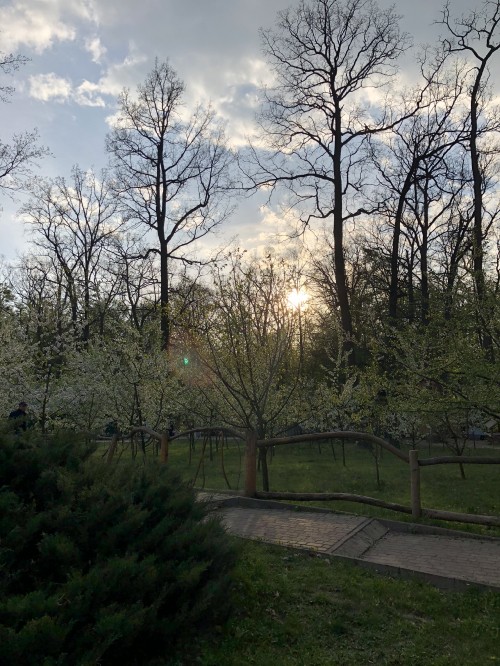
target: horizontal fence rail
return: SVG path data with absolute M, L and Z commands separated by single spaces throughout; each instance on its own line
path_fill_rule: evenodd
M 290 436 L 259 440 L 254 431 L 248 430 L 243 433 L 233 428 L 214 426 L 189 429 L 171 436 L 166 432 L 158 432 L 146 426 L 139 426 L 131 429 L 127 435 L 113 434 L 106 459 L 110 464 L 114 457 L 119 439 L 127 437 L 131 438 L 140 433 L 147 435 L 160 443 L 160 461 L 167 464 L 170 442 L 199 433 L 207 435 L 224 435 L 245 441 L 244 496 L 265 499 L 304 501 L 347 501 L 361 503 L 412 515 L 415 520 L 421 517 L 500 527 L 500 516 L 479 515 L 425 508 L 421 506 L 420 476 L 421 468 L 435 465 L 454 464 L 489 464 L 500 465 L 500 457 L 446 456 L 419 459 L 418 449 L 411 449 L 408 454 L 378 436 L 368 433 L 349 431 L 333 431 Z M 334 492 L 319 493 L 269 492 L 265 452 L 274 447 L 326 440 L 341 440 L 357 442 L 366 442 L 387 451 L 408 465 L 410 474 L 410 506 L 352 493 Z M 264 491 L 257 491 L 257 478 L 258 458 L 262 464 Z M 265 453 L 262 458 L 259 453 Z
M 428 466 L 444 464 L 500 464 L 500 457 L 488 457 L 466 456 L 445 456 L 439 457 L 419 459 L 418 464 L 421 466 Z
M 298 443 L 306 441 L 315 441 L 327 439 L 340 439 L 360 441 L 366 441 L 379 446 L 385 449 L 408 464 L 409 458 L 406 454 L 396 447 L 383 439 L 372 434 L 352 431 L 331 431 L 323 433 L 315 433 L 262 440 L 257 440 L 257 446 L 261 448 L 275 446 Z
M 412 513 L 411 507 L 396 503 L 387 502 L 376 498 L 349 493 L 335 492 L 331 493 L 300 493 L 300 501 L 330 501 L 335 500 L 356 502 L 379 507 L 410 514 Z M 257 491 L 256 497 L 262 499 L 285 500 L 290 499 L 290 495 L 299 495 L 290 493 Z
M 423 508 L 421 504 L 420 467 L 444 464 L 500 464 L 500 457 L 448 456 L 429 458 L 420 460 L 416 449 L 409 450 L 408 455 L 383 439 L 369 433 L 346 431 L 332 431 L 323 433 L 314 433 L 255 441 L 255 451 L 251 451 L 247 464 L 256 469 L 256 449 L 269 449 L 270 447 L 329 439 L 337 439 L 351 441 L 365 441 L 386 450 L 410 466 L 410 495 L 411 507 L 357 494 L 345 493 L 281 493 L 256 490 L 256 475 L 248 474 L 249 485 L 245 487 L 245 495 L 257 498 L 300 501 L 321 501 L 342 500 L 362 503 L 409 514 L 415 519 L 422 517 L 500 527 L 500 517 L 471 514 Z

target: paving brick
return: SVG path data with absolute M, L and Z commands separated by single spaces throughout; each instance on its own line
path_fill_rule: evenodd
M 337 516 L 334 521 L 329 514 L 304 514 L 293 511 L 279 510 L 246 509 L 238 507 L 232 508 L 222 508 L 219 512 L 223 518 L 223 522 L 230 532 L 242 537 L 262 540 L 271 543 L 291 545 L 319 552 L 327 552 L 336 543 L 343 539 L 359 525 L 364 522 L 364 518 L 352 516 Z
M 350 559 L 384 571 L 417 574 L 436 584 L 441 584 L 446 580 L 468 584 L 473 583 L 500 589 L 500 539 L 484 539 L 458 535 L 416 533 L 408 532 L 408 525 L 402 525 L 398 532 L 398 522 L 392 521 L 388 527 L 373 519 L 330 512 L 312 512 L 285 508 L 281 505 L 273 509 L 264 503 L 260 509 L 257 502 L 248 507 L 230 505 L 225 495 L 215 495 L 210 498 L 228 531 L 238 536 Z
M 500 587 L 500 541 L 491 541 L 430 535 L 405 534 L 389 532 L 363 554 L 362 559 L 373 563 L 386 564 L 409 570 L 462 580 L 493 585 Z
M 373 547 L 375 543 L 388 533 L 388 528 L 384 526 L 376 520 L 369 520 L 359 527 L 361 528 L 350 535 L 343 541 L 335 545 L 329 552 L 335 555 L 353 558 L 361 558 L 369 549 Z

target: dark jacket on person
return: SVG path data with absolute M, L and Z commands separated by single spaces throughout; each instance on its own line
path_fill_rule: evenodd
M 9 413 L 9 419 L 15 420 L 15 428 L 16 432 L 27 429 L 28 417 L 26 412 L 19 408 Z

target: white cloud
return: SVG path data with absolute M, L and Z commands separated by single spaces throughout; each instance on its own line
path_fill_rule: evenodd
M 106 106 L 105 96 L 117 96 L 126 87 L 135 88 L 137 83 L 143 79 L 147 69 L 144 65 L 150 61 L 134 44 L 129 43 L 129 53 L 122 61 L 109 65 L 96 83 L 86 79 L 78 86 L 74 85 L 69 79 L 61 77 L 54 73 L 33 75 L 29 79 L 29 93 L 34 98 L 43 101 L 50 100 L 58 102 L 72 101 L 80 106 L 102 107 Z M 98 37 L 86 41 L 86 48 L 94 57 L 101 57 L 107 50 L 102 46 Z M 108 124 L 113 124 L 116 116 L 110 116 L 107 120 Z
M 63 0 L 56 1 L 52 0 L 17 0 L 6 6 L 0 8 L 0 25 L 5 27 L 1 36 L 0 46 L 3 51 L 16 51 L 20 48 L 29 47 L 39 54 L 52 46 L 55 41 L 71 41 L 75 39 L 75 30 L 73 26 L 61 19 L 60 15 L 62 8 Z
M 56 2 L 59 1 L 61 5 L 61 9 L 63 8 L 78 17 L 98 25 L 99 21 L 98 14 L 98 5 L 96 0 L 51 0 Z
M 107 50 L 102 44 L 98 36 L 94 36 L 85 40 L 85 49 L 90 53 L 92 57 L 92 61 L 96 63 L 100 63 L 103 56 L 106 54 Z
M 100 86 L 85 79 L 79 86 L 75 87 L 70 80 L 59 76 L 52 72 L 47 74 L 40 74 L 35 76 L 31 76 L 29 80 L 29 94 L 34 98 L 41 101 L 46 102 L 50 101 L 62 103 L 72 101 L 80 106 L 105 107 L 105 102 L 100 93 Z
M 267 236 L 269 234 L 284 233 L 289 231 L 292 219 L 281 211 L 273 210 L 269 205 L 262 205 L 260 208 L 261 219 L 260 224 L 263 229 L 260 236 Z
M 290 235 L 296 227 L 296 220 L 288 213 L 273 210 L 268 204 L 261 204 L 257 211 L 249 202 L 242 205 L 244 209 L 249 205 L 249 209 L 246 213 L 242 211 L 245 222 L 239 225 L 238 232 L 238 236 L 244 239 L 244 247 L 258 255 L 266 254 L 271 247 L 279 247 L 280 251 L 283 251 L 290 241 Z
M 106 115 L 105 121 L 107 125 L 110 129 L 118 128 L 120 124 L 121 114 L 120 110 L 117 110 L 116 112 L 107 116 Z
M 85 80 L 75 89 L 73 98 L 76 103 L 82 106 L 103 107 L 106 105 L 104 100 L 100 95 L 101 90 L 99 85 L 86 80 Z
M 224 74 L 225 81 L 228 85 L 237 86 L 244 84 L 248 84 L 259 87 L 262 84 L 272 84 L 274 75 L 263 58 L 251 58 L 247 57 L 237 64 L 241 66 L 239 67 L 227 70 Z
M 122 91 L 124 87 L 129 87 L 135 89 L 136 85 L 143 80 L 148 68 L 143 67 L 147 63 L 153 64 L 151 60 L 145 54 L 138 50 L 134 43 L 129 43 L 129 52 L 123 61 L 110 65 L 103 76 L 99 80 L 99 87 L 102 93 L 110 95 L 117 95 Z
M 12 0 L 6 1 L 0 9 L 0 25 L 3 29 L 0 38 L 0 48 L 5 51 L 16 51 L 20 49 L 33 48 L 36 53 L 40 53 L 53 46 L 55 42 L 73 41 L 76 37 L 76 29 L 75 24 L 81 21 L 99 25 L 97 0 Z
M 72 91 L 72 85 L 69 80 L 58 76 L 54 73 L 34 75 L 29 78 L 29 91 L 31 96 L 36 99 L 45 102 L 50 100 L 58 102 L 64 102 L 69 99 Z

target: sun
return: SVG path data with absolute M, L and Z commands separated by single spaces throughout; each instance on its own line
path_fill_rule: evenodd
M 303 309 L 309 299 L 309 294 L 302 288 L 298 289 L 294 289 L 288 294 L 287 298 L 287 302 L 289 307 L 294 310 Z

